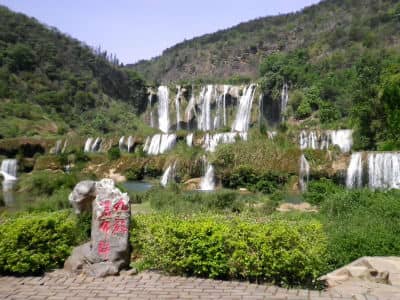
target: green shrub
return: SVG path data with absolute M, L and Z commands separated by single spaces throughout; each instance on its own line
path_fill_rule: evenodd
M 121 156 L 120 150 L 119 150 L 118 146 L 114 146 L 110 148 L 107 153 L 108 157 L 109 160 L 112 161 L 119 159 Z
M 321 224 L 315 221 L 303 221 L 291 222 L 279 220 L 265 221 L 258 221 L 218 216 L 200 215 L 193 217 L 174 217 L 167 215 L 154 214 L 156 215 L 139 215 L 134 218 L 131 234 L 131 241 L 135 256 L 141 258 L 135 263 L 141 268 L 153 268 L 175 274 L 226 279 L 244 279 L 252 281 L 265 281 L 287 285 L 312 285 L 314 280 L 326 270 L 326 241 Z M 164 252 L 160 256 L 160 248 Z
M 144 177 L 144 172 L 143 168 L 139 168 L 141 167 L 137 168 L 131 168 L 125 171 L 125 176 L 127 179 L 128 180 L 134 180 L 132 181 L 138 180 L 142 180 Z
M 328 198 L 333 194 L 340 189 L 339 187 L 332 182 L 332 180 L 323 178 L 317 181 L 311 181 L 308 185 L 307 191 L 303 194 L 304 200 L 312 204 L 317 205 L 321 204 L 324 200 Z
M 70 253 L 71 247 L 77 244 L 80 240 L 81 236 L 75 220 L 70 217 L 68 212 L 59 212 L 55 213 L 47 213 L 23 215 L 12 219 L 7 219 L 4 223 L 0 223 L 0 274 L 38 274 L 51 269 L 61 267 L 64 261 Z

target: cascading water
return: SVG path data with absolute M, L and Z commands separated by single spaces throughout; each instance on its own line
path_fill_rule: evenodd
M 362 160 L 362 153 L 358 152 L 359 153 L 353 153 L 348 167 L 347 170 L 346 183 L 346 187 L 350 189 L 363 187 L 362 186 L 363 169 Z
M 213 130 L 212 126 L 211 121 L 211 105 L 212 97 L 214 93 L 214 86 L 212 85 L 207 85 L 207 86 L 203 88 L 200 94 L 201 112 L 198 122 L 198 130 L 207 131 Z
M 134 144 L 134 138 L 131 136 L 129 136 L 127 142 L 127 151 L 130 152 L 131 152 L 132 147 Z
M 218 145 L 223 144 L 230 144 L 235 143 L 238 137 L 243 140 L 247 140 L 247 133 L 245 132 L 239 132 L 241 133 L 233 132 L 229 132 L 225 133 L 209 134 L 207 133 L 204 137 L 204 141 L 203 146 L 205 150 L 211 152 L 215 152 L 216 149 Z
M 160 183 L 163 187 L 166 187 L 173 179 L 174 181 L 176 166 L 176 161 L 172 164 L 170 164 L 164 172 L 161 178 Z
M 119 140 L 118 147 L 119 145 L 119 150 L 122 151 L 124 150 L 125 144 L 125 138 L 123 135 Z
M 84 147 L 84 152 L 90 152 L 91 150 L 91 146 L 93 142 L 93 138 L 89 137 L 86 141 Z
M 147 137 L 144 144 L 143 149 L 143 151 L 147 153 L 149 149 L 151 140 L 151 137 Z
M 186 138 L 186 142 L 187 146 L 192 147 L 193 145 L 193 139 L 194 135 L 195 134 L 191 133 L 187 135 Z
M 165 153 L 165 152 L 170 150 L 175 146 L 176 142 L 176 135 L 174 134 L 156 134 L 150 139 L 146 140 L 146 143 L 143 150 L 148 154 L 151 155 L 156 155 Z
M 300 134 L 299 141 L 300 139 L 300 149 L 315 149 L 326 150 L 332 145 L 338 146 L 343 153 L 350 151 L 353 143 L 352 136 L 353 130 L 330 130 L 321 132 L 313 131 L 306 132 L 308 131 L 303 130 Z
M 177 94 L 175 100 L 176 114 L 176 118 L 177 130 L 178 130 L 182 129 L 180 127 L 181 118 L 180 113 L 180 103 L 181 91 L 181 87 L 179 86 L 177 86 Z
M 283 88 L 282 86 L 281 99 L 281 122 L 284 122 L 285 120 L 285 114 L 287 105 L 289 100 L 288 87 L 287 83 L 284 83 Z
M 373 189 L 400 189 L 400 153 L 368 153 L 368 159 L 369 187 Z
M 239 105 L 235 120 L 232 126 L 232 131 L 244 132 L 248 132 L 252 104 L 255 92 L 255 86 L 256 85 L 252 84 L 245 88 L 245 89 L 242 96 L 241 95 Z
M 186 129 L 191 130 L 190 125 L 190 123 L 194 114 L 196 117 L 196 112 L 195 108 L 196 104 L 196 99 L 194 95 L 194 91 L 192 87 L 192 94 L 187 107 L 185 111 L 185 120 L 187 124 L 188 128 Z
M 6 159 L 2 161 L 0 169 L 0 173 L 2 174 L 3 178 L 2 187 L 3 185 L 3 196 L 6 206 L 11 206 L 14 202 L 14 200 L 13 189 L 16 183 L 17 179 L 17 160 L 15 159 Z
M 91 146 L 91 150 L 89 151 L 93 152 L 97 152 L 100 151 L 101 147 L 101 143 L 102 141 L 98 136 Z
M 158 98 L 158 118 L 159 128 L 162 132 L 167 133 L 169 132 L 169 90 L 167 86 L 160 86 L 158 89 L 158 94 L 157 92 Z
M 302 154 L 300 160 L 300 164 L 299 181 L 300 187 L 303 192 L 307 190 L 307 188 L 309 180 L 310 170 L 310 166 L 307 160 L 304 155 L 305 154 Z
M 200 190 L 205 191 L 211 191 L 215 190 L 215 186 L 214 169 L 212 165 L 208 163 L 207 164 L 206 171 L 204 177 L 201 178 L 200 186 Z
M 152 106 L 152 96 L 154 96 L 150 93 L 148 100 L 149 98 L 150 117 L 150 127 L 154 128 L 154 120 Z
M 226 95 L 229 93 L 230 87 L 229 85 L 224 85 L 223 98 L 223 103 L 222 101 L 223 109 L 223 126 L 227 126 L 227 121 L 226 104 Z

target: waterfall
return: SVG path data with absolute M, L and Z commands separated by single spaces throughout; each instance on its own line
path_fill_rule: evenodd
M 353 141 L 352 137 L 353 131 L 351 130 L 338 130 L 334 131 L 329 132 L 331 140 L 333 145 L 338 145 L 342 152 L 348 152 L 352 149 Z
M 222 102 L 223 108 L 223 125 L 226 126 L 227 126 L 227 122 L 226 105 L 226 95 L 229 93 L 230 87 L 229 85 L 224 85 L 223 98 L 223 104 Z
M 150 145 L 151 137 L 147 137 L 144 144 L 143 149 L 143 151 L 147 153 L 149 149 Z
M 159 128 L 162 132 L 167 133 L 168 133 L 169 129 L 169 90 L 167 86 L 160 86 L 158 89 L 158 93 L 157 93 L 159 101 L 158 106 L 158 118 Z
M 62 150 L 62 140 L 57 140 L 55 146 L 52 150 L 52 153 L 55 154 L 60 154 Z
M 177 94 L 175 99 L 176 113 L 176 118 L 177 130 L 180 130 L 180 124 L 181 120 L 180 113 L 180 103 L 181 91 L 181 87 L 179 86 L 177 86 Z
M 148 138 L 145 145 L 144 150 L 147 154 L 152 155 L 156 155 L 165 153 L 165 152 L 170 150 L 175 146 L 176 142 L 176 135 L 174 134 L 157 134 L 152 137 L 153 138 Z
M 200 186 L 200 190 L 205 191 L 213 191 L 215 188 L 215 186 L 214 169 L 212 165 L 208 163 L 204 177 L 201 178 Z
M 247 87 L 244 90 L 243 94 L 240 98 L 239 106 L 238 109 L 235 120 L 232 126 L 232 131 L 236 131 L 243 132 L 248 131 L 251 112 L 252 104 L 254 96 L 256 85 L 252 84 Z
M 4 177 L 2 182 L 4 202 L 6 206 L 12 206 L 15 201 L 13 193 L 13 189 L 16 183 L 17 179 L 17 160 L 15 159 L 4 159 L 1 164 L 0 170 L 0 174 Z
M 351 155 L 351 159 L 347 170 L 346 183 L 346 187 L 350 189 L 354 188 L 358 188 L 362 187 L 362 177 L 363 173 L 362 158 L 362 153 L 358 152 L 359 153 L 354 153 Z
M 129 136 L 127 142 L 127 149 L 128 153 L 131 152 L 131 149 L 134 144 L 134 138 L 131 136 Z
M 200 94 L 201 112 L 198 122 L 198 129 L 204 131 L 208 131 L 212 130 L 211 117 L 211 103 L 214 90 L 214 86 L 212 85 L 207 85 L 207 86 L 203 88 Z
M 284 122 L 285 120 L 285 114 L 287 105 L 289 100 L 288 87 L 287 83 L 284 83 L 283 88 L 282 86 L 281 99 L 281 122 Z
M 190 130 L 190 123 L 192 119 L 193 115 L 193 111 L 196 116 L 195 106 L 196 104 L 196 99 L 194 95 L 194 90 L 192 87 L 192 94 L 187 107 L 185 111 L 185 120 L 187 124 L 187 129 Z
M 91 146 L 93 142 L 93 138 L 89 137 L 86 141 L 84 147 L 84 152 L 90 152 L 91 150 Z
M 352 135 L 353 131 L 348 129 L 344 130 L 329 130 L 319 133 L 316 131 L 308 131 L 302 130 L 299 137 L 300 142 L 299 143 L 302 150 L 307 148 L 317 150 L 315 149 L 326 150 L 332 145 L 338 146 L 343 153 L 348 152 L 351 150 L 353 142 Z
M 225 133 L 221 133 L 213 134 L 214 135 L 207 133 L 204 137 L 204 141 L 203 146 L 205 150 L 211 152 L 215 152 L 216 149 L 218 145 L 223 144 L 231 144 L 236 142 L 237 137 L 238 137 L 243 140 L 247 140 L 247 132 L 239 132 L 241 133 L 233 132 L 229 132 Z
M 303 192 L 307 190 L 308 182 L 309 182 L 310 166 L 307 160 L 304 155 L 304 154 L 301 155 L 300 164 L 299 181 L 300 187 Z
M 193 139 L 194 135 L 195 134 L 191 133 L 187 135 L 186 138 L 186 142 L 187 146 L 192 147 L 193 145 Z
M 91 147 L 90 151 L 92 152 L 96 152 L 100 151 L 101 145 L 102 140 L 98 137 L 96 139 L 91 146 Z
M 161 178 L 160 183 L 163 187 L 165 187 L 174 179 L 175 175 L 176 165 L 176 161 L 172 164 L 170 164 L 164 172 Z
M 369 187 L 373 189 L 400 189 L 400 153 L 369 153 L 368 158 Z
M 125 144 L 125 138 L 123 135 L 119 140 L 118 147 L 119 145 L 119 150 L 122 151 L 124 150 Z
M 154 128 L 154 120 L 152 106 L 152 96 L 154 96 L 150 93 L 148 100 L 149 98 L 150 117 L 150 127 Z
M 68 143 L 68 142 L 69 141 L 65 140 L 63 147 L 61 151 L 61 153 L 65 153 Z

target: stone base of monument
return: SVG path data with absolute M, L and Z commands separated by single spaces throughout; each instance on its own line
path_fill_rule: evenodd
M 90 181 L 83 181 L 77 184 L 69 197 L 69 200 L 75 209 L 76 213 L 79 214 L 85 211 L 92 210 L 91 241 L 75 248 L 70 257 L 65 261 L 64 269 L 71 272 L 79 274 L 83 273 L 97 277 L 102 277 L 110 275 L 116 275 L 123 269 L 129 266 L 130 258 L 129 229 L 131 213 L 129 199 L 128 195 L 115 187 L 113 180 L 109 179 L 104 179 L 98 182 Z

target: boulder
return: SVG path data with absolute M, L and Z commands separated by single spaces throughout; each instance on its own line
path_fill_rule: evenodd
M 114 181 L 110 179 L 104 179 L 98 182 L 92 181 L 83 181 L 77 184 L 69 197 L 70 202 L 74 208 L 77 214 L 92 210 L 91 242 L 75 248 L 70 256 L 65 263 L 64 268 L 69 271 L 76 273 L 83 273 L 99 277 L 110 275 L 116 275 L 124 268 L 129 266 L 130 258 L 129 229 L 131 213 L 128 194 L 124 193 L 114 186 Z

